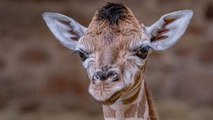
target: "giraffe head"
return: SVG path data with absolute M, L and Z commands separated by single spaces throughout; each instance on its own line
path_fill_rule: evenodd
M 44 19 L 51 31 L 61 44 L 70 49 L 78 53 L 81 58 L 82 64 L 86 69 L 90 80 L 89 93 L 97 100 L 103 102 L 113 102 L 131 93 L 134 89 L 138 87 L 143 79 L 145 66 L 147 59 L 150 50 L 160 51 L 168 48 L 176 43 L 185 31 L 193 14 L 191 10 L 185 10 L 173 12 L 162 16 L 159 20 L 149 27 L 146 27 L 137 20 L 130 9 L 122 4 L 109 3 L 98 10 L 97 10 L 90 24 L 87 28 L 83 26 L 71 18 L 61 14 L 47 12 L 42 15 Z

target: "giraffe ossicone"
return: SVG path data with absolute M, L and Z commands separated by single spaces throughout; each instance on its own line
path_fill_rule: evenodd
M 157 51 L 164 50 L 170 47 L 176 43 L 184 33 L 193 15 L 192 10 L 182 10 L 163 15 L 159 20 L 149 27 L 147 27 L 140 23 L 135 17 L 132 11 L 124 5 L 115 3 L 108 3 L 97 11 L 88 27 L 83 26 L 73 19 L 58 13 L 47 12 L 42 15 L 47 25 L 53 34 L 61 44 L 68 48 L 77 52 L 81 58 L 82 63 L 87 71 L 90 80 L 89 89 L 89 93 L 98 101 L 103 103 L 104 120 L 157 120 L 158 118 L 153 104 L 152 99 L 144 79 L 144 74 L 148 55 L 150 54 L 150 49 Z

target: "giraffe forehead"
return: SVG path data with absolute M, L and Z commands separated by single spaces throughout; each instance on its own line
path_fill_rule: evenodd
M 144 41 L 145 42 L 148 41 L 148 37 L 143 33 L 141 33 L 137 31 L 131 31 L 125 34 L 118 33 L 112 32 L 105 33 L 99 34 L 90 33 L 84 36 L 83 39 L 80 40 L 80 44 L 90 51 L 94 52 L 99 51 L 109 51 L 107 52 L 114 51 L 112 52 L 116 51 L 129 50 L 135 47 L 142 45 Z
M 94 15 L 90 24 L 89 25 L 83 40 L 79 42 L 89 49 L 89 50 L 94 52 L 99 50 L 110 49 L 110 50 L 107 51 L 113 51 L 112 47 L 117 49 L 124 50 L 130 49 L 133 48 L 138 45 L 141 45 L 143 40 L 147 40 L 142 38 L 144 38 L 145 34 L 144 29 L 143 31 L 144 26 L 138 22 L 138 21 L 131 10 L 127 7 L 121 4 L 108 3 L 107 5 L 100 9 L 96 11 L 95 15 Z

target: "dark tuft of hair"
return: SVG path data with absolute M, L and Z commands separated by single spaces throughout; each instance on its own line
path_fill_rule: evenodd
M 101 20 L 100 21 L 104 20 L 108 21 L 111 25 L 113 24 L 117 24 L 118 26 L 118 21 L 121 20 L 125 19 L 127 17 L 126 15 L 128 11 L 126 7 L 123 4 L 119 3 L 107 3 L 107 5 L 103 6 L 98 12 L 97 20 Z

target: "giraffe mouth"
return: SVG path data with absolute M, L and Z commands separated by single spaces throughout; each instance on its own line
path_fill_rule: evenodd
M 97 101 L 104 102 L 113 101 L 117 100 L 120 96 L 121 91 L 125 88 L 125 86 L 124 82 L 119 80 L 120 81 L 109 83 L 105 82 L 101 82 L 97 84 L 90 83 L 89 88 L 89 92 Z

